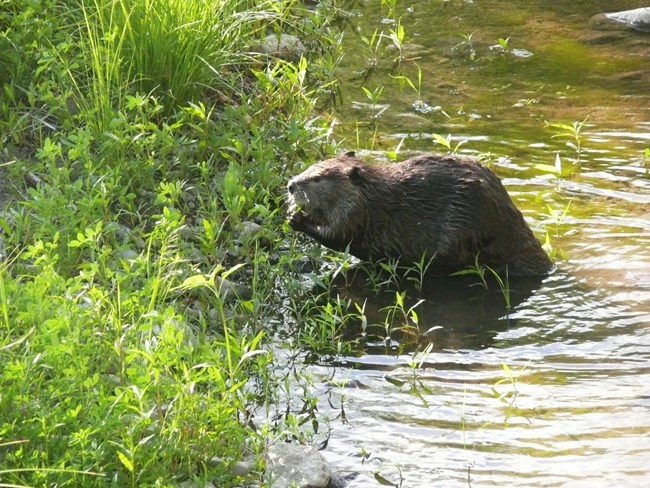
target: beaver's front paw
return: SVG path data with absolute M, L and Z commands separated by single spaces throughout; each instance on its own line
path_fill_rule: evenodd
M 303 231 L 311 226 L 311 221 L 309 215 L 302 211 L 297 211 L 288 215 L 288 220 L 289 224 L 294 230 L 299 231 Z

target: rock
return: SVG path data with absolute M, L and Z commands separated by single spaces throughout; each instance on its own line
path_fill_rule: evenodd
M 296 36 L 282 33 L 281 35 L 271 34 L 264 39 L 259 47 L 260 52 L 267 55 L 291 61 L 297 60 L 302 56 L 306 54 L 306 48 L 300 39 Z
M 270 247 L 271 241 L 265 234 L 265 230 L 260 224 L 250 221 L 243 221 L 236 227 L 236 239 L 244 244 L 248 244 L 258 242 L 261 247 L 266 248 Z
M 242 221 L 239 227 L 239 232 L 242 239 L 254 237 L 261 232 L 262 228 L 261 225 L 251 221 Z
M 217 287 L 220 292 L 222 299 L 227 302 L 227 301 L 235 299 L 248 300 L 252 299 L 253 294 L 251 289 L 245 285 L 234 283 L 230 280 L 217 277 L 216 282 Z
M 320 452 L 310 446 L 305 446 L 294 443 L 277 443 L 270 448 L 267 455 L 266 471 L 272 482 L 273 488 L 327 488 L 332 476 L 331 468 Z
M 314 262 L 311 258 L 306 256 L 302 256 L 297 263 L 298 269 L 297 267 L 298 272 L 303 274 L 312 273 L 318 270 L 316 266 L 315 266 Z
M 348 479 L 345 477 L 337 473 L 333 473 L 331 479 L 330 483 L 327 488 L 346 488 L 348 485 Z
M 246 458 L 246 459 L 233 463 L 230 469 L 230 473 L 236 476 L 248 476 L 253 472 L 255 464 L 253 458 Z M 217 456 L 213 457 L 208 463 L 213 466 L 224 464 L 224 460 Z
M 117 252 L 116 255 L 118 258 L 123 260 L 128 261 L 136 260 L 140 255 L 139 253 L 134 250 L 130 249 L 124 249 Z
M 622 26 L 627 26 L 639 31 L 650 32 L 650 7 L 645 7 L 629 10 L 609 13 L 605 13 L 594 16 L 591 20 L 591 24 L 599 28 L 616 28 Z

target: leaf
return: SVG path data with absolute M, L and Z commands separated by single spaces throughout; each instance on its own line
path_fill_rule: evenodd
M 199 274 L 196 274 L 185 279 L 183 283 L 179 286 L 172 288 L 175 290 L 189 290 L 205 286 L 209 286 L 211 282 L 203 275 Z
M 562 173 L 562 166 L 561 159 L 559 153 L 556 153 L 555 165 L 555 169 L 557 173 L 557 174 L 561 175 Z
M 389 376 L 384 376 L 385 380 L 394 385 L 398 387 L 402 387 L 406 382 Z
M 470 268 L 466 269 L 460 270 L 451 274 L 450 276 L 456 276 L 475 275 L 480 274 L 477 269 L 473 268 Z
M 156 434 L 152 434 L 143 438 L 138 442 L 138 446 L 141 446 L 145 444 L 151 439 L 156 436 L 154 435 Z
M 555 167 L 550 165 L 544 164 L 535 164 L 533 168 L 538 169 L 545 172 L 554 174 L 559 175 L 559 174 Z
M 450 141 L 450 136 L 444 137 L 439 134 L 434 133 L 432 136 L 435 142 L 449 149 L 451 148 Z
M 261 354 L 267 354 L 267 351 L 259 349 L 254 350 L 246 352 L 240 359 L 239 362 L 239 366 L 250 358 Z
M 122 463 L 130 473 L 134 473 L 134 467 L 133 463 L 129 460 L 125 454 L 120 451 L 118 451 L 118 456 L 120 460 Z
M 432 389 L 428 387 L 421 382 L 419 382 L 420 389 L 426 394 L 430 395 L 433 394 L 433 393 Z
M 398 485 L 392 482 L 385 478 L 378 472 L 373 472 L 374 476 L 378 483 L 384 486 L 386 486 L 397 487 Z
M 223 279 L 227 279 L 230 275 L 246 265 L 246 263 L 239 263 L 225 271 L 223 273 L 221 276 Z

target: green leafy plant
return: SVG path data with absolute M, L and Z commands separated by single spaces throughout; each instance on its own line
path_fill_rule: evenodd
M 386 14 L 386 17 L 391 18 L 394 16 L 397 5 L 398 0 L 381 0 L 381 3 L 382 9 L 385 8 L 388 10 Z
M 546 126 L 558 131 L 550 137 L 554 138 L 570 139 L 565 144 L 574 151 L 574 158 L 573 162 L 578 168 L 581 163 L 583 148 L 583 128 L 589 117 L 587 116 L 581 121 L 575 121 L 571 124 L 561 123 L 552 123 L 546 122 Z
M 392 45 L 396 48 L 398 52 L 398 56 L 395 61 L 399 63 L 403 62 L 404 58 L 404 54 L 403 49 L 406 33 L 404 28 L 399 19 L 394 29 L 389 29 L 388 39 L 392 42 Z
M 471 61 L 475 61 L 477 57 L 476 50 L 473 43 L 473 37 L 476 32 L 472 32 L 467 34 L 461 34 L 462 41 L 454 46 L 454 50 L 459 48 L 467 52 L 468 56 Z
M 507 38 L 498 38 L 497 42 L 501 49 L 505 52 L 507 52 L 509 48 L 509 37 Z
M 422 71 L 419 65 L 417 65 L 417 85 L 408 77 L 404 75 L 391 75 L 391 77 L 397 80 L 400 91 L 404 89 L 405 86 L 409 86 L 416 94 L 416 98 L 412 105 L 416 112 L 424 114 L 436 111 L 439 111 L 449 119 L 449 115 L 439 107 L 432 107 L 422 99 L 422 88 L 423 78 Z
M 371 116 L 372 119 L 376 119 L 380 117 L 389 107 L 389 105 L 385 105 L 383 106 L 379 105 L 384 90 L 384 86 L 380 86 L 376 87 L 371 91 L 365 87 L 360 87 L 372 105 L 372 109 L 378 110 Z
M 492 391 L 495 398 L 496 398 L 505 405 L 504 418 L 504 425 L 507 426 L 511 417 L 519 414 L 519 409 L 516 404 L 516 400 L 520 393 L 517 387 L 518 378 L 525 370 L 527 366 L 523 366 L 519 371 L 513 371 L 506 363 L 502 363 L 501 367 L 503 377 L 495 382 L 492 387 Z M 503 386 L 508 386 L 508 389 L 502 389 Z
M 461 140 L 454 145 L 451 144 L 453 139 L 450 133 L 445 137 L 435 133 L 432 136 L 434 143 L 438 144 L 446 148 L 449 153 L 456 154 L 461 146 L 467 142 L 467 140 Z
M 565 260 L 566 256 L 563 251 L 559 248 L 558 243 L 561 238 L 568 232 L 572 232 L 572 228 L 564 232 L 563 233 L 562 228 L 564 225 L 573 200 L 569 200 L 562 210 L 559 210 L 550 204 L 547 204 L 549 226 L 554 227 L 554 233 L 547 229 L 545 236 L 545 241 L 543 245 L 544 250 L 553 258 L 561 258 Z
M 372 68 L 376 67 L 379 63 L 380 55 L 379 50 L 382 40 L 384 36 L 382 31 L 375 29 L 371 36 L 359 36 L 365 48 L 367 53 L 367 57 L 370 67 Z
M 424 287 L 427 271 L 432 262 L 434 258 L 427 258 L 424 254 L 418 262 L 411 267 L 407 268 L 405 274 L 408 281 L 414 283 L 416 290 L 421 291 Z
M 431 353 L 433 346 L 430 342 L 424 349 L 424 350 L 414 353 L 409 362 L 409 366 L 411 371 L 410 388 L 411 393 L 416 396 L 421 400 L 424 407 L 428 408 L 429 404 L 427 400 L 425 399 L 424 394 L 432 394 L 431 390 L 418 378 L 419 372 Z
M 509 281 L 508 268 L 505 268 L 503 276 L 491 267 L 485 265 L 481 265 L 479 261 L 479 255 L 477 254 L 474 265 L 468 267 L 452 274 L 452 276 L 464 276 L 471 275 L 479 277 L 479 285 L 486 289 L 489 288 L 487 276 L 492 276 L 496 281 L 503 297 L 506 310 L 510 311 L 512 307 L 511 298 L 511 293 Z M 489 271 L 489 275 L 485 274 Z
M 385 312 L 383 323 L 384 335 L 384 340 L 388 343 L 394 332 L 400 332 L 405 337 L 417 338 L 419 335 L 418 325 L 419 321 L 416 308 L 424 302 L 423 298 L 418 300 L 412 305 L 408 306 L 406 300 L 407 296 L 406 291 L 395 291 L 395 297 L 394 304 L 388 306 L 383 308 L 381 312 Z M 405 341 L 400 346 L 406 346 Z
M 559 153 L 555 156 L 555 164 L 551 166 L 552 165 L 540 164 L 535 164 L 535 168 L 555 176 L 557 180 L 557 185 L 556 189 L 559 190 L 562 178 L 568 177 L 575 172 L 577 166 L 573 165 L 568 166 L 563 164 Z

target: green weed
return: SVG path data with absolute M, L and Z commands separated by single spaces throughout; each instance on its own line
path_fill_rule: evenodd
M 379 63 L 380 55 L 379 50 L 383 37 L 383 31 L 380 31 L 376 28 L 370 36 L 359 36 L 362 42 L 367 53 L 368 62 L 371 68 L 376 67 Z
M 557 138 L 570 139 L 565 144 L 574 151 L 574 158 L 573 162 L 576 167 L 580 167 L 583 149 L 583 128 L 589 117 L 587 116 L 581 121 L 575 121 L 571 124 L 559 123 L 552 123 L 546 122 L 546 126 L 558 131 L 550 137 Z
M 456 144 L 452 145 L 453 138 L 450 133 L 445 137 L 435 133 L 432 136 L 434 143 L 438 144 L 446 148 L 448 152 L 452 154 L 456 154 L 461 146 L 467 142 L 466 140 L 459 140 Z
M 403 49 L 406 33 L 405 35 L 405 30 L 399 19 L 395 28 L 393 29 L 389 29 L 388 39 L 391 41 L 392 45 L 396 48 L 398 52 L 398 56 L 395 62 L 401 63 L 404 59 Z
M 562 230 L 565 226 L 567 217 L 573 200 L 569 200 L 561 211 L 556 209 L 551 204 L 547 204 L 548 213 L 547 218 L 548 225 L 554 228 L 555 231 L 547 230 L 545 236 L 545 241 L 543 245 L 544 250 L 553 258 L 558 258 L 565 259 L 566 256 L 559 246 L 559 241 L 566 235 L 573 232 L 575 229 Z
M 476 32 L 472 32 L 467 34 L 461 34 L 462 41 L 455 45 L 453 49 L 455 50 L 460 48 L 461 50 L 466 51 L 468 56 L 471 61 L 475 61 L 477 57 L 477 53 L 473 41 L 473 37 Z
M 452 276 L 464 276 L 471 275 L 479 277 L 479 285 L 486 289 L 489 288 L 487 276 L 491 276 L 496 280 L 503 298 L 506 310 L 510 311 L 512 307 L 511 298 L 511 293 L 509 281 L 508 268 L 506 266 L 502 276 L 499 272 L 488 266 L 479 264 L 479 255 L 477 254 L 474 265 L 459 271 L 452 274 Z
M 514 415 L 520 415 L 520 411 L 516 403 L 517 398 L 520 393 L 517 387 L 518 382 L 518 378 L 525 370 L 527 366 L 524 366 L 517 371 L 513 371 L 506 363 L 502 363 L 502 378 L 496 381 L 492 387 L 492 392 L 495 398 L 496 398 L 505 405 L 504 412 L 504 424 L 507 428 L 510 418 Z M 508 389 L 503 389 L 502 386 L 508 386 Z
M 433 347 L 433 343 L 429 343 L 424 350 L 416 352 L 409 361 L 409 367 L 411 371 L 411 376 L 409 381 L 411 393 L 416 396 L 422 401 L 423 407 L 428 408 L 430 403 L 425 399 L 424 394 L 432 394 L 432 392 L 418 377 L 420 369 L 428 358 Z

